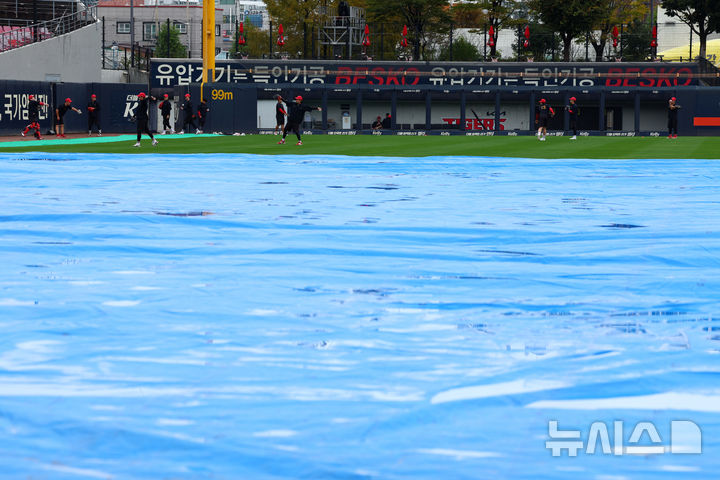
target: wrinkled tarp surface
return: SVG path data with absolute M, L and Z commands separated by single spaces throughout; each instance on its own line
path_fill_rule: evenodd
M 538 160 L 455 157 L 399 158 L 226 155 L 188 156 L 38 154 L 0 154 L 0 478 L 17 479 L 401 479 L 638 479 L 717 478 L 720 460 L 720 162 L 689 160 Z M 691 451 L 697 443 L 692 429 L 671 431 L 672 421 L 691 422 L 702 430 L 702 454 L 621 454 L 623 445 Z M 553 456 L 550 440 L 582 442 L 576 456 Z M 551 420 L 560 432 L 550 438 Z

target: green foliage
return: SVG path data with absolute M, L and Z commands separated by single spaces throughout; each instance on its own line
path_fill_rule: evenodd
M 366 0 L 366 12 L 369 23 L 394 23 L 398 25 L 408 25 L 408 42 L 413 46 L 413 59 L 427 59 L 431 54 L 428 48 L 438 36 L 446 35 L 449 30 L 451 18 L 447 4 L 447 0 Z
M 602 61 L 604 53 L 607 43 L 612 41 L 611 33 L 614 26 L 628 25 L 636 21 L 640 21 L 645 18 L 648 11 L 646 0 L 598 0 L 601 6 L 607 13 L 601 17 L 589 32 L 589 38 L 595 52 L 595 61 Z
M 187 51 L 185 46 L 181 43 L 178 30 L 171 25 L 169 29 L 168 28 L 167 23 L 161 23 L 157 39 L 155 50 L 155 57 L 164 58 L 183 58 L 187 57 Z
M 249 58 L 262 58 L 262 55 L 269 53 L 269 48 L 270 36 L 269 32 L 261 30 L 250 22 L 243 22 L 244 36 L 246 41 L 245 45 L 238 45 L 238 28 L 235 32 L 233 46 L 230 50 L 232 58 L 238 58 L 245 55 Z M 276 36 L 273 36 L 273 43 L 277 40 Z M 274 52 L 278 45 L 273 45 Z
M 589 2 L 585 0 L 530 0 L 530 4 L 538 14 L 543 23 L 547 25 L 559 34 L 563 44 L 563 60 L 570 61 L 571 47 L 573 39 L 584 36 L 586 32 L 591 30 L 606 13 L 603 9 L 601 2 Z
M 481 57 L 477 47 L 469 41 L 463 37 L 454 39 L 452 47 L 452 61 L 477 61 Z M 438 56 L 438 60 L 443 61 L 447 61 L 451 60 L 450 55 L 450 46 L 448 41 L 448 44 L 442 47 Z
M 326 18 L 325 6 L 332 9 L 338 2 L 334 0 L 265 0 L 268 12 L 273 22 L 273 53 L 283 52 L 293 56 L 303 51 L 305 38 L 307 38 L 307 49 L 311 49 L 312 37 L 312 25 L 321 25 Z M 281 47 L 276 44 L 278 36 L 278 28 L 281 23 L 283 25 L 285 41 L 285 45 Z M 264 53 L 269 53 L 269 42 L 266 38 Z
M 529 25 L 530 31 L 530 37 L 529 41 L 530 45 L 528 49 L 521 48 L 521 51 L 528 57 L 532 56 L 535 61 L 552 61 L 554 57 L 553 53 L 557 54 L 558 47 L 561 43 L 559 36 L 550 28 L 546 25 L 537 23 L 533 23 Z M 522 37 L 520 42 L 524 42 L 524 37 Z
M 494 45 L 488 46 L 489 50 L 488 56 L 492 57 L 498 57 L 497 50 L 497 39 L 500 30 L 514 27 L 525 24 L 526 20 L 519 10 L 525 6 L 517 0 L 479 0 L 475 3 L 481 11 L 486 11 L 485 18 L 485 22 L 488 27 L 492 26 L 494 31 L 493 40 Z
M 626 27 L 623 42 L 623 49 L 621 55 L 624 61 L 641 61 L 646 59 L 651 56 L 652 52 L 651 42 L 652 38 L 650 25 L 640 19 L 636 19 L 631 24 Z
M 676 17 L 689 26 L 698 36 L 700 40 L 700 47 L 699 56 L 706 57 L 706 44 L 708 35 L 715 32 L 720 32 L 720 1 L 716 0 L 663 0 L 662 5 L 668 15 L 672 17 Z
M 451 10 L 451 14 L 455 27 L 460 28 L 476 28 L 483 25 L 487 22 L 487 17 L 485 13 L 483 13 L 482 8 L 477 2 L 472 3 L 458 3 L 452 6 Z

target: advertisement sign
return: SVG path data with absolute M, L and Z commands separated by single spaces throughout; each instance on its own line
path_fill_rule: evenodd
M 652 63 L 535 63 L 531 62 L 505 63 L 466 63 L 352 62 L 340 62 L 305 60 L 227 60 L 216 62 L 215 83 L 263 84 L 411 86 L 459 87 L 497 87 L 501 88 L 524 87 L 617 87 L 658 88 L 697 85 L 698 66 L 693 63 L 656 62 Z M 151 88 L 157 89 L 202 82 L 202 61 L 198 59 L 158 59 L 151 61 Z

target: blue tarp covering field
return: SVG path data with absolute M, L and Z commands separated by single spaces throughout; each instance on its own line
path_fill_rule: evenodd
M 716 479 L 720 470 L 720 162 L 689 160 L 538 160 L 455 157 L 399 158 L 225 155 L 189 156 L 120 156 L 65 154 L 0 154 L 0 478 L 17 479 L 550 479 Z M 581 441 L 577 456 L 555 456 L 547 443 Z M 702 454 L 696 452 L 698 436 L 691 428 L 672 430 L 673 420 L 702 430 Z

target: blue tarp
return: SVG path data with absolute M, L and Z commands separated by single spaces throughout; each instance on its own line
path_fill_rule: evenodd
M 720 162 L 692 160 L 543 160 L 454 157 L 404 158 L 226 155 L 185 156 L 45 154 L 0 154 L 0 477 L 46 479 L 110 478 L 119 479 L 470 479 L 493 478 L 604 479 L 715 478 L 720 466 Z M 582 442 L 576 456 L 553 456 L 554 441 Z M 694 424 L 702 431 L 701 454 L 687 454 L 698 446 Z

